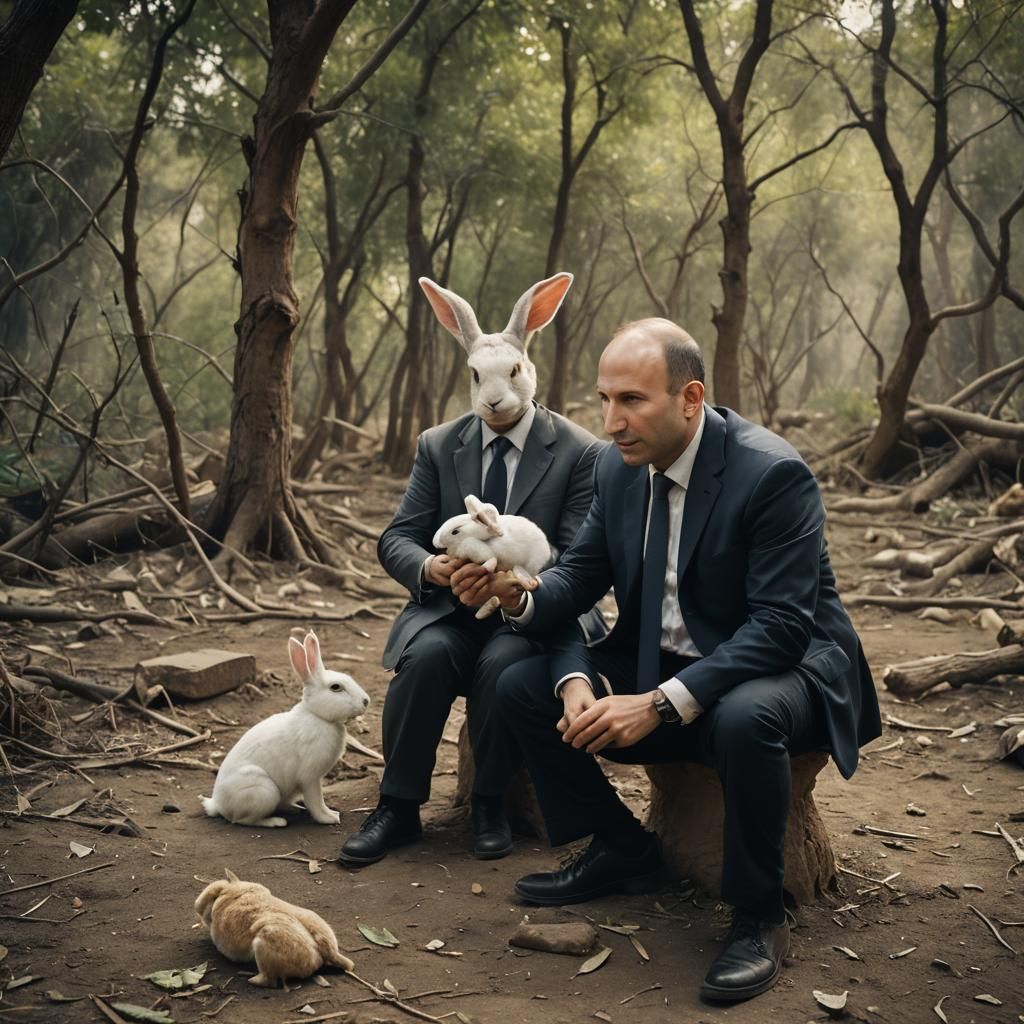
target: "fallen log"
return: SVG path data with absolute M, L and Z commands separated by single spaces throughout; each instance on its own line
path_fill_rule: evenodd
M 994 439 L 959 449 L 951 458 L 928 477 L 895 494 L 880 498 L 850 497 L 831 503 L 830 510 L 840 512 L 874 512 L 908 510 L 920 515 L 927 511 L 933 501 L 937 500 L 975 471 L 980 462 L 1014 462 L 1018 456 L 1019 443 L 1005 439 Z
M 13 604 L 0 604 L 0 621 L 14 621 L 25 620 L 38 623 L 49 622 L 78 621 L 101 622 L 111 619 L 122 619 L 128 623 L 176 628 L 176 623 L 149 612 L 127 609 L 121 609 L 101 613 L 87 612 L 77 608 L 55 605 L 37 606 Z
M 915 610 L 930 606 L 954 609 L 982 609 L 987 608 L 1019 612 L 1024 611 L 1020 602 L 1004 597 L 979 595 L 950 598 L 937 598 L 926 595 L 914 596 L 897 596 L 855 593 L 843 595 L 843 603 L 847 608 L 869 605 L 891 608 L 897 610 Z
M 1024 440 L 1024 424 L 989 417 L 981 414 L 968 412 L 943 405 L 922 403 L 916 407 L 924 417 L 937 420 L 953 428 L 970 431 L 985 437 L 996 437 L 1017 440 Z
M 984 538 L 969 545 L 926 580 L 911 585 L 907 588 L 916 592 L 930 595 L 937 594 L 948 581 L 958 574 L 984 570 L 992 558 L 996 540 L 989 538 Z
M 888 690 L 900 698 L 916 697 L 944 682 L 956 689 L 968 683 L 981 683 L 997 675 L 1024 672 L 1024 645 L 1013 646 L 978 652 L 962 652 L 951 655 L 933 656 L 888 666 L 883 670 L 882 681 Z

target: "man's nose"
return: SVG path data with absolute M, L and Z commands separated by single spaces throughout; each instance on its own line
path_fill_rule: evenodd
M 604 414 L 604 430 L 610 435 L 621 432 L 625 426 L 625 421 L 620 412 L 614 404 L 608 402 Z

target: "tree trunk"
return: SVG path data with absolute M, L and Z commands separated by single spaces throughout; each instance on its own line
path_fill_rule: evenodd
M 304 555 L 295 532 L 282 526 L 296 517 L 290 486 L 292 405 L 292 363 L 300 311 L 292 276 L 300 169 L 312 128 L 311 122 L 322 59 L 352 3 L 313 7 L 304 0 L 270 0 L 269 11 L 273 47 L 264 91 L 254 117 L 254 134 L 242 141 L 250 173 L 243 200 L 237 252 L 242 284 L 241 313 L 235 327 L 237 336 L 229 443 L 223 477 L 210 518 L 211 532 L 224 536 L 226 549 L 243 551 L 255 541 L 273 554 L 295 559 Z M 275 537 L 271 524 L 279 526 Z
M 716 343 L 712 373 L 713 397 L 716 404 L 726 406 L 738 412 L 742 409 L 740 355 L 748 295 L 748 265 L 750 250 L 750 217 L 752 198 L 747 185 L 742 136 L 742 111 L 736 118 L 731 109 L 719 121 L 723 158 L 723 179 L 727 210 L 720 223 L 723 239 L 723 263 L 719 275 L 723 298 L 722 306 L 713 310 L 712 321 L 716 329 Z
M 908 395 L 934 329 L 926 310 L 912 318 L 905 333 L 899 354 L 887 378 L 878 391 L 879 423 L 862 457 L 862 468 L 865 475 L 871 478 L 887 475 L 907 462 L 911 454 L 900 455 L 899 446 L 900 439 L 904 431 Z
M 717 332 L 712 378 L 714 401 L 741 412 L 740 350 L 748 295 L 748 264 L 750 249 L 750 221 L 753 193 L 747 178 L 745 155 L 745 107 L 758 65 L 770 46 L 773 10 L 772 0 L 763 0 L 754 6 L 754 21 L 750 43 L 740 57 L 729 96 L 724 96 L 708 59 L 702 27 L 692 0 L 679 0 L 697 78 L 716 119 L 722 152 L 723 184 L 727 210 L 720 224 L 723 236 L 723 264 L 719 273 L 723 297 L 722 307 L 713 309 L 712 320 Z
M 24 109 L 51 53 L 78 7 L 78 0 L 15 0 L 14 6 L 5 22 L 0 27 L 0 162 L 6 153 L 20 124 Z

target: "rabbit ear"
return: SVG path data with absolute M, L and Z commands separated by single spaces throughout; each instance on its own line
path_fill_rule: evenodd
M 474 520 L 483 525 L 491 536 L 495 537 L 504 536 L 504 530 L 500 524 L 499 514 L 495 506 L 490 503 L 478 503 L 476 508 L 472 513 Z
M 234 874 L 231 870 L 226 868 L 225 871 L 225 876 L 229 882 L 237 882 L 241 880 Z
M 431 306 L 438 320 L 460 343 L 469 352 L 481 333 L 475 314 L 469 303 L 453 292 L 441 287 L 427 277 L 419 277 L 419 283 Z
M 534 285 L 523 294 L 516 304 L 504 333 L 514 335 L 525 349 L 531 334 L 547 325 L 555 316 L 574 279 L 571 273 L 559 273 Z
M 292 666 L 296 674 L 301 680 L 305 681 L 311 673 L 312 669 L 307 663 L 306 652 L 303 644 L 293 637 L 289 637 L 289 654 Z
M 323 670 L 323 665 L 318 638 L 313 631 L 309 631 L 305 637 L 304 644 L 307 664 L 309 668 L 309 675 L 319 670 Z

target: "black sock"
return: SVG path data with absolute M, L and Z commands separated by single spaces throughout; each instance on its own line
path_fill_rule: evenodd
M 378 806 L 390 808 L 403 818 L 417 818 L 419 813 L 419 804 L 417 801 L 402 799 L 395 797 L 381 795 Z
M 630 815 L 629 819 L 614 830 L 604 831 L 595 834 L 595 838 L 602 840 L 605 844 L 615 852 L 625 857 L 638 858 L 647 853 L 653 841 L 653 836 L 643 828 L 639 821 Z

